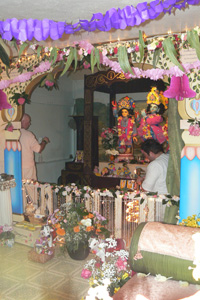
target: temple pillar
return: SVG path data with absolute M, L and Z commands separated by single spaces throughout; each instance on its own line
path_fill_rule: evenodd
M 4 128 L 3 133 L 4 131 L 4 145 L 3 150 L 4 148 L 4 172 L 9 175 L 13 175 L 16 183 L 15 187 L 11 189 L 12 213 L 22 215 L 23 213 L 23 207 L 22 184 L 22 179 L 21 156 L 21 146 L 19 141 L 20 135 L 21 122 L 20 122 L 22 115 L 22 106 L 14 106 L 13 108 L 7 109 L 2 110 L 1 115 L 3 122 Z M 8 122 L 11 122 L 13 127 L 13 131 L 4 130 Z

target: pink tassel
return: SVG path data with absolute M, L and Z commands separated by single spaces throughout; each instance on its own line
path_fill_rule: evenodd
M 13 107 L 7 102 L 7 96 L 1 89 L 0 92 L 0 110 L 5 109 L 9 109 Z
M 170 98 L 175 98 L 177 101 L 182 100 L 184 99 L 182 98 L 192 98 L 196 96 L 196 92 L 195 92 L 191 89 L 190 89 L 188 77 L 185 74 L 181 77 L 172 76 L 170 86 L 163 94 L 165 97 Z

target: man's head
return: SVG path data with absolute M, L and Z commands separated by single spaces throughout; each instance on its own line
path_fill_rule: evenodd
M 141 144 L 141 150 L 142 152 L 145 156 L 147 158 L 151 161 L 152 161 L 162 154 L 164 152 L 163 149 L 162 145 L 160 143 L 153 139 L 147 139 L 146 141 Z
M 21 127 L 24 129 L 28 129 L 30 127 L 31 123 L 31 118 L 28 114 L 24 114 L 21 121 Z

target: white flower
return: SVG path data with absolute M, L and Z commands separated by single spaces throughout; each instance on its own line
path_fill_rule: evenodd
M 44 48 L 45 53 L 47 53 L 49 50 L 49 48 L 47 47 Z
M 175 201 L 179 201 L 180 199 L 181 198 L 175 195 L 171 198 Z
M 54 192 L 55 190 L 55 193 L 58 193 L 59 192 L 59 188 L 55 188 Z
M 81 224 L 87 227 L 92 225 L 92 223 L 91 219 L 87 218 L 89 219 L 83 219 L 81 220 Z
M 30 48 L 33 50 L 37 49 L 36 48 L 36 44 L 32 44 L 31 46 L 30 44 Z
M 105 56 L 107 55 L 107 49 L 104 48 L 102 52 L 102 55 Z
M 162 274 L 156 274 L 155 280 L 161 282 L 163 282 L 168 281 L 166 280 L 173 278 L 171 277 L 165 278 L 167 277 L 160 275 Z
M 67 191 L 63 191 L 62 194 L 63 196 L 67 196 Z

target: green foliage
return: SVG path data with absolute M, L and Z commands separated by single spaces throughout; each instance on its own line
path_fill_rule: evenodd
M 5 49 L 5 44 L 1 38 L 0 39 L 0 58 L 4 64 L 8 67 L 10 66 L 10 62 L 9 57 Z
M 133 72 L 128 59 L 127 50 L 125 46 L 120 46 L 118 49 L 118 57 L 119 63 L 123 71 L 126 73 L 130 72 L 133 76 Z
M 139 30 L 139 44 L 140 58 L 139 63 L 141 63 L 144 57 L 144 51 L 145 45 L 142 34 L 141 30 Z
M 170 37 L 169 37 L 163 41 L 163 44 L 164 50 L 167 56 L 169 57 L 173 64 L 174 64 L 179 67 L 179 69 L 183 71 L 184 73 L 185 71 L 183 67 L 179 62 L 177 59 L 177 53 L 173 43 Z
M 193 30 L 187 32 L 187 39 L 192 48 L 194 48 L 196 51 L 197 56 L 200 61 L 200 45 L 198 33 L 193 29 Z
M 67 63 L 66 61 L 65 66 L 63 72 L 62 71 L 61 76 L 63 76 L 68 70 L 71 65 L 73 60 L 74 60 L 75 55 L 75 51 L 77 51 L 76 48 L 72 47 L 70 47 L 70 52 L 68 57 L 67 58 Z

